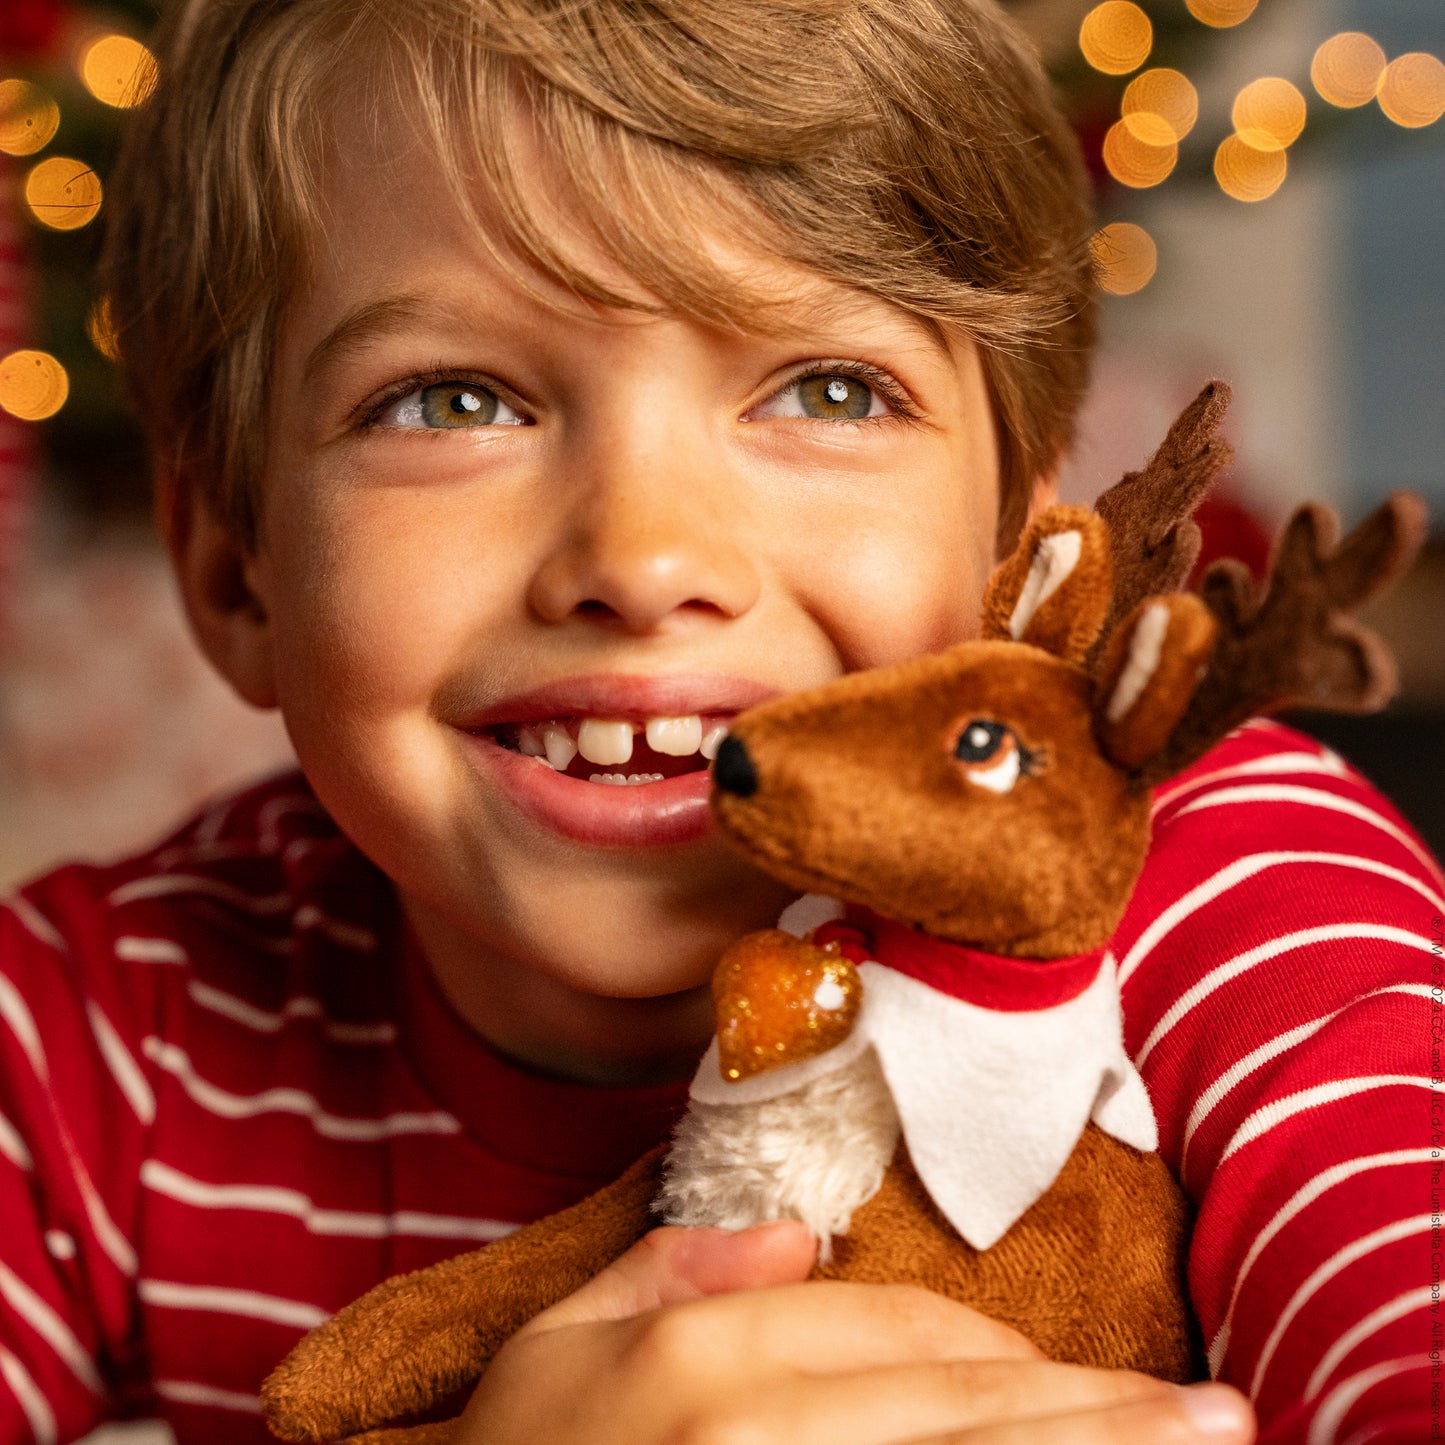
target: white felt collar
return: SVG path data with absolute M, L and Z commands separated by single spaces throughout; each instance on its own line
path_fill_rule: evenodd
M 944 995 L 924 984 L 870 960 L 859 965 L 865 997 L 850 1038 L 829 1053 L 735 1083 L 722 1079 L 714 1040 L 692 1084 L 692 1097 L 704 1103 L 745 1105 L 791 1092 L 806 1082 L 843 1066 L 869 1046 L 876 1048 L 915 1168 L 937 1206 L 963 1238 L 978 1250 L 991 1246 L 1052 1185 L 1090 1119 L 1104 1131 L 1142 1151 L 1157 1149 L 1156 1123 L 1143 1081 L 1124 1051 L 1115 961 L 1107 953 L 1094 980 L 1082 993 L 1054 1007 L 1030 1012 L 999 1012 Z

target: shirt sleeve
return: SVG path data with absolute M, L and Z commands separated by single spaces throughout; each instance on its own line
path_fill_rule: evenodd
M 1198 1207 L 1188 1277 L 1213 1374 L 1247 1393 L 1259 1414 L 1261 1445 L 1411 1445 L 1432 1437 L 1430 1402 L 1439 1400 L 1442 1125 L 1441 1068 L 1445 883 L 1437 863 L 1390 805 L 1333 754 L 1295 732 L 1262 722 L 1250 725 L 1156 796 L 1153 851 L 1116 941 L 1128 1045 L 1149 1088 L 1160 1123 L 1161 1151 Z
M 78 1439 L 104 1420 L 129 1414 L 125 1400 L 140 1375 L 135 1310 L 135 1183 L 154 1106 L 151 1088 L 132 1050 L 121 1000 L 80 966 L 76 935 L 55 920 L 64 914 L 64 886 L 0 901 L 0 1297 L 0 1445 L 53 1445 Z

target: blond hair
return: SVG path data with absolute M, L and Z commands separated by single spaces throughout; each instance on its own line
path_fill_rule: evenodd
M 1073 138 L 1028 47 L 991 0 L 408 0 L 186 0 L 170 12 L 157 39 L 160 82 L 132 123 L 115 180 L 103 270 L 128 385 L 161 473 L 191 481 L 249 544 L 256 538 L 269 371 L 283 309 L 322 239 L 319 183 L 341 94 L 358 88 L 372 124 L 418 126 L 465 200 L 480 170 L 488 200 L 476 216 L 492 249 L 521 281 L 540 273 L 604 305 L 639 306 L 587 272 L 526 207 L 519 104 L 570 188 L 573 209 L 595 245 L 669 310 L 734 326 L 758 315 L 751 299 L 710 261 L 686 219 L 700 192 L 763 223 L 765 244 L 818 273 L 964 331 L 979 344 L 998 416 L 1002 451 L 1001 538 L 1018 530 L 1031 486 L 1068 444 L 1092 345 L 1087 185 Z

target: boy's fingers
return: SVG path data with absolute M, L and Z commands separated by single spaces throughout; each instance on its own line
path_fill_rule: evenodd
M 784 1221 L 736 1232 L 719 1229 L 664 1227 L 651 1232 L 585 1286 L 533 1320 L 526 1332 L 544 1331 L 570 1325 L 625 1319 L 664 1307 L 720 1293 L 802 1282 L 816 1259 L 817 1243 L 803 1224 Z
M 1032 1419 L 1035 1429 L 1030 1445 L 1043 1439 L 1072 1442 L 1070 1434 L 1042 1434 L 1037 1420 L 1107 1412 L 1115 1407 L 1152 1402 L 1162 1413 L 1174 1409 L 1175 1387 L 1144 1375 L 1035 1361 L 989 1360 L 898 1366 L 832 1376 L 795 1376 L 748 1392 L 741 1398 L 724 1402 L 716 1426 L 719 1438 L 783 1442 L 787 1445 L 889 1445 L 942 1438 L 1002 1421 Z
M 1249 1445 L 1257 1439 L 1254 1414 L 1242 1395 L 1221 1384 L 1174 1388 L 1167 1396 L 1133 1401 L 1099 1409 L 1018 1418 L 901 1440 L 896 1437 L 878 1441 L 878 1445 L 1037 1445 L 1044 1439 L 1051 1445 Z

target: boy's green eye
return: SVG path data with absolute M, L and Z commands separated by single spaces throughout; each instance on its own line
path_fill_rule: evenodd
M 424 388 L 421 393 L 421 414 L 427 425 L 437 427 L 455 427 L 490 423 L 494 420 L 499 406 L 498 398 L 491 392 L 473 385 L 442 383 Z
M 418 429 L 460 429 L 496 425 L 521 425 L 527 421 L 489 388 L 474 382 L 450 380 L 420 387 L 389 403 L 376 415 L 375 420 L 379 425 Z
M 804 415 L 821 419 L 859 420 L 871 415 L 876 398 L 872 390 L 857 378 L 839 374 L 808 376 L 797 383 L 798 399 Z

